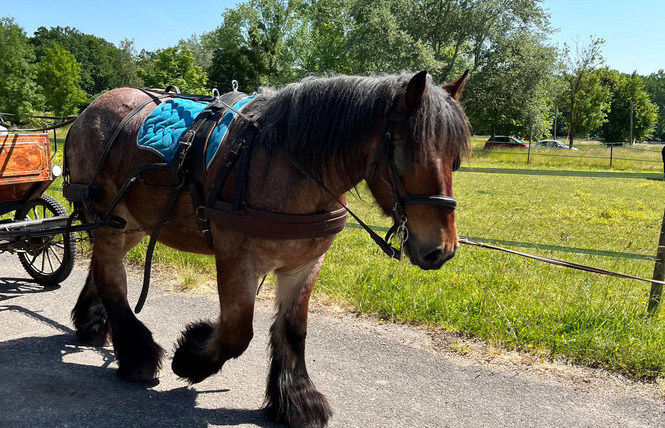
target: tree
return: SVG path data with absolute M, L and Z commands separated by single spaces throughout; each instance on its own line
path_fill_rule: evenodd
M 632 145 L 631 136 L 634 141 L 644 141 L 652 136 L 656 124 L 657 116 L 657 106 L 649 100 L 648 94 L 645 92 L 643 79 L 637 75 L 622 74 L 615 70 L 604 69 L 601 73 L 602 84 L 608 87 L 611 100 L 607 120 L 599 130 L 599 135 L 609 142 L 620 142 L 627 141 Z
M 306 0 L 303 4 L 303 17 L 305 21 L 301 26 L 304 33 L 297 39 L 299 43 L 297 48 L 302 54 L 301 66 L 304 72 L 319 74 L 334 73 L 351 74 L 356 70 L 350 55 L 348 35 L 352 28 L 353 20 L 349 13 L 352 0 Z
M 398 15 L 402 17 L 401 24 L 415 39 L 420 40 L 430 49 L 436 62 L 432 74 L 442 81 L 451 80 L 467 67 L 472 73 L 483 67 L 497 42 L 503 39 L 510 39 L 523 34 L 533 36 L 541 35 L 550 33 L 547 16 L 538 0 L 424 0 L 422 1 L 410 1 Z
M 550 110 L 551 102 L 549 95 L 551 83 L 551 74 L 555 61 L 555 49 L 544 44 L 538 35 L 530 34 L 526 32 L 509 38 L 495 40 L 493 49 L 485 55 L 482 66 L 473 74 L 465 91 L 465 107 L 470 120 L 476 132 L 489 133 L 493 138 L 497 132 L 507 135 L 513 135 L 525 137 L 532 135 L 539 137 L 547 134 L 551 121 L 547 114 Z
M 170 85 L 176 85 L 183 93 L 198 94 L 205 94 L 209 92 L 206 88 L 207 84 L 207 76 L 204 70 L 200 67 L 194 65 L 194 59 L 193 55 L 185 45 L 181 45 L 159 50 L 150 58 L 146 60 L 149 66 L 147 68 L 144 63 L 140 65 L 137 71 L 139 76 L 143 81 L 146 86 L 158 88 L 165 88 Z
M 644 79 L 645 89 L 649 96 L 651 101 L 658 107 L 658 114 L 656 123 L 654 129 L 654 138 L 660 141 L 665 141 L 665 71 L 661 69 L 657 72 L 645 77 Z
M 88 98 L 112 88 L 115 77 L 117 73 L 116 62 L 119 51 L 113 44 L 101 38 L 85 34 L 74 28 L 57 26 L 49 28 L 39 27 L 31 40 L 35 48 L 38 62 L 52 44 L 56 43 L 73 55 L 81 68 L 81 87 L 86 93 Z
M 562 91 L 559 95 L 557 101 L 560 110 L 566 114 L 566 121 L 568 128 L 569 147 L 573 148 L 574 136 L 584 135 L 591 130 L 598 128 L 606 121 L 606 113 L 609 109 L 609 101 L 610 93 L 607 87 L 600 84 L 600 74 L 597 69 L 603 62 L 601 51 L 604 40 L 592 37 L 588 45 L 581 45 L 577 41 L 575 54 L 571 54 L 568 46 L 564 44 L 562 82 Z
M 237 80 L 244 91 L 252 91 L 261 86 L 283 85 L 305 75 L 294 66 L 302 63 L 302 55 L 297 55 L 293 48 L 302 34 L 299 30 L 303 22 L 301 18 L 302 2 L 298 1 L 272 0 L 250 0 L 246 3 L 237 5 L 235 9 L 228 9 L 224 12 L 222 25 L 214 31 L 211 37 L 216 48 L 213 53 L 212 64 L 209 71 L 210 83 L 217 88 L 230 88 L 231 80 Z
M 136 63 L 134 59 L 136 55 L 133 40 L 124 39 L 120 42 L 114 58 L 114 68 L 115 72 L 111 77 L 109 81 L 110 88 L 127 87 L 139 87 L 143 86 L 143 82 L 138 76 Z
M 23 29 L 15 24 L 12 18 L 0 18 L 0 112 L 11 114 L 15 116 L 4 118 L 13 122 L 21 121 L 24 116 L 34 108 L 41 108 L 44 99 L 39 95 L 35 80 L 36 70 L 34 64 L 35 57 L 32 46 Z
M 81 79 L 80 73 L 81 67 L 72 54 L 54 42 L 51 46 L 45 49 L 41 61 L 36 65 L 37 71 L 37 81 L 42 87 L 47 107 L 57 115 L 63 116 L 77 113 L 80 105 L 86 101 L 85 93 L 79 86 Z
M 194 58 L 194 64 L 204 70 L 208 70 L 212 63 L 212 57 L 214 49 L 209 33 L 205 33 L 200 36 L 193 34 L 187 39 L 181 39 L 178 44 L 178 46 L 186 46 L 192 54 Z
M 354 65 L 354 73 L 371 74 L 390 72 L 398 72 L 406 70 L 417 71 L 432 68 L 435 63 L 432 53 L 421 40 L 409 34 L 398 19 L 399 13 L 407 7 L 411 7 L 415 2 L 408 0 L 355 0 L 350 9 L 350 14 L 353 19 L 353 25 L 348 35 L 347 47 Z

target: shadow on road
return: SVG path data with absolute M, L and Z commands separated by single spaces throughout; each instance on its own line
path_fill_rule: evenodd
M 25 278 L 0 278 L 0 302 L 24 295 L 54 291 L 59 289 L 61 285 L 51 286 L 45 286 Z
M 229 390 L 204 391 L 200 392 L 184 386 L 168 390 L 160 390 L 154 385 L 146 385 L 122 381 L 115 375 L 113 350 L 108 347 L 100 348 L 84 346 L 77 342 L 73 330 L 40 314 L 18 306 L 0 304 L 0 311 L 16 311 L 28 317 L 47 324 L 62 333 L 46 337 L 25 337 L 0 342 L 0 426 L 25 427 L 45 426 L 54 427 L 64 426 L 71 427 L 206 427 L 210 425 L 233 426 L 248 424 L 261 427 L 277 427 L 268 422 L 262 410 L 226 409 L 208 409 L 196 408 L 198 394 L 223 393 Z M 23 280 L 5 280 L 0 281 L 0 301 L 13 293 L 21 294 L 49 291 L 38 285 L 34 288 Z

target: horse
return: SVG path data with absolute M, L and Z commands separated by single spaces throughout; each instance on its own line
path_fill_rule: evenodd
M 233 173 L 240 165 L 229 166 L 228 157 L 233 143 L 243 139 L 247 129 L 254 128 L 242 206 L 270 215 L 304 217 L 326 215 L 346 204 L 345 194 L 364 180 L 379 207 L 398 231 L 404 252 L 412 264 L 424 269 L 438 269 L 455 254 L 458 243 L 452 195 L 452 173 L 470 149 L 469 123 L 458 100 L 467 75 L 443 86 L 437 86 L 426 72 L 376 76 L 309 77 L 276 90 L 264 89 L 237 114 L 207 170 L 202 185 L 204 196 L 217 204 L 233 199 L 239 178 Z M 209 231 L 204 231 L 194 192 L 187 185 L 179 189 L 158 236 L 158 241 L 177 250 L 215 256 L 220 313 L 216 321 L 199 321 L 186 326 L 176 345 L 171 367 L 176 375 L 194 384 L 218 372 L 226 361 L 241 356 L 254 336 L 252 322 L 258 282 L 267 272 L 275 273 L 275 318 L 270 329 L 269 352 L 270 363 L 264 405 L 269 420 L 293 426 L 325 427 L 333 412 L 328 402 L 310 380 L 305 363 L 308 303 L 325 255 L 339 229 L 312 237 L 292 235 L 273 237 L 256 236 L 225 221 L 226 216 L 209 216 Z M 101 346 L 111 338 L 118 364 L 117 375 L 135 382 L 155 382 L 165 351 L 155 342 L 149 329 L 132 313 L 127 296 L 127 281 L 123 260 L 127 252 L 150 234 L 172 191 L 167 188 L 133 184 L 116 203 L 111 213 L 124 221 L 119 225 L 102 225 L 90 230 L 92 252 L 88 276 L 71 315 L 79 340 Z M 143 120 L 160 101 L 144 90 L 121 87 L 102 94 L 79 115 L 70 130 L 65 143 L 66 183 L 93 183 L 103 191 L 91 205 L 99 213 L 109 208 L 136 167 L 161 161 L 153 152 L 136 148 L 137 133 Z M 153 182 L 165 181 L 160 171 L 147 171 Z M 220 185 L 219 174 L 229 175 Z M 289 228 L 288 222 L 272 228 Z

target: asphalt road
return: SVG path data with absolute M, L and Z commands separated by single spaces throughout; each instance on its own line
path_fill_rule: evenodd
M 157 341 L 168 351 L 158 385 L 148 386 L 124 382 L 115 376 L 113 349 L 83 346 L 76 342 L 69 315 L 85 277 L 84 267 L 77 267 L 70 278 L 57 288 L 44 288 L 31 282 L 14 256 L 0 254 L 0 427 L 272 427 L 261 411 L 267 366 L 267 338 L 271 314 L 269 300 L 260 300 L 255 316 L 255 338 L 243 356 L 226 364 L 222 372 L 191 388 L 169 370 L 173 344 L 186 323 L 203 318 L 215 319 L 218 311 L 214 293 L 182 293 L 154 284 L 140 318 L 152 331 Z M 315 306 L 310 318 L 307 348 L 308 370 L 319 390 L 328 396 L 335 413 L 329 426 L 333 427 L 665 427 L 665 403 L 657 396 L 659 385 L 645 385 L 589 370 L 567 367 L 499 362 L 455 354 L 422 330 L 363 319 Z M 130 281 L 130 301 L 135 303 L 140 285 L 138 276 Z

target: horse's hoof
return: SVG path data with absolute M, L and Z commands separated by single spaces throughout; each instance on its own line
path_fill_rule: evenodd
M 161 363 L 164 353 L 163 349 L 153 340 L 152 335 L 148 329 L 136 319 L 133 318 L 129 320 L 132 328 L 126 328 L 122 330 L 125 334 L 113 335 L 113 343 L 118 363 L 118 376 L 124 379 L 136 382 L 154 382 L 161 368 Z
M 79 341 L 84 344 L 91 346 L 105 346 L 109 341 L 108 339 L 110 335 L 110 326 L 107 324 L 105 324 L 100 327 L 99 326 L 95 326 L 89 329 L 80 328 L 76 330 L 76 335 Z
M 117 376 L 124 381 L 135 383 L 143 384 L 146 386 L 155 386 L 159 384 L 159 380 L 155 373 L 150 370 L 146 370 L 141 372 L 132 372 L 125 370 L 118 369 L 116 372 Z
M 163 355 L 163 349 L 158 345 L 153 343 L 150 349 L 146 350 L 142 353 L 137 353 L 133 355 L 131 359 L 119 359 L 118 366 L 117 375 L 121 378 L 128 381 L 143 383 L 154 383 L 157 379 L 158 374 L 161 368 L 161 359 Z
M 316 389 L 309 379 L 303 379 L 292 383 L 292 387 L 284 391 L 272 391 L 268 390 L 266 393 L 266 405 L 265 410 L 269 419 L 274 422 L 286 424 L 292 428 L 322 428 L 327 426 L 329 418 L 332 417 L 332 410 L 325 396 L 316 390 Z
M 72 311 L 72 317 L 76 332 L 77 337 L 82 343 L 93 346 L 103 346 L 107 344 L 111 332 L 111 328 L 106 311 L 99 301 L 98 303 L 88 305 L 78 303 Z
M 188 325 L 177 343 L 172 363 L 172 369 L 175 374 L 180 377 L 186 379 L 191 383 L 197 383 L 218 372 L 224 364 L 213 360 L 205 352 L 206 343 L 213 333 L 214 329 L 211 323 L 203 321 Z

